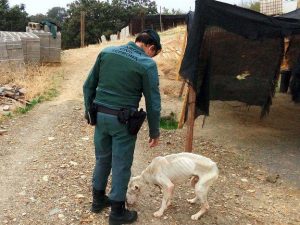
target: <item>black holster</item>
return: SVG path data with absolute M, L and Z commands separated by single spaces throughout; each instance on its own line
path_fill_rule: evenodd
M 130 116 L 128 123 L 128 127 L 129 133 L 133 135 L 137 135 L 137 134 L 142 126 L 143 123 L 146 117 L 146 112 L 141 109 L 138 111 L 133 111 Z
M 141 109 L 139 111 L 127 109 L 121 109 L 118 114 L 117 116 L 120 123 L 127 124 L 128 124 L 128 129 L 129 133 L 133 135 L 137 135 L 146 117 L 146 112 Z

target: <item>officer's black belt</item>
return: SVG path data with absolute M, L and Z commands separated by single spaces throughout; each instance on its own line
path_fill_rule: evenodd
M 100 112 L 107 114 L 113 115 L 117 116 L 120 111 L 120 110 L 111 109 L 104 106 L 97 105 L 97 111 Z

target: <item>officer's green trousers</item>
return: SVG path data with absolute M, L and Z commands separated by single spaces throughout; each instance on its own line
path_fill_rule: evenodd
M 128 183 L 131 175 L 131 166 L 132 166 L 134 150 L 137 136 L 128 133 L 127 125 L 119 122 L 116 116 L 97 112 L 97 122 L 94 135 L 95 153 L 96 160 L 93 177 L 93 187 L 98 190 L 105 190 L 110 172 L 112 172 L 112 180 L 111 191 L 109 197 L 111 200 L 118 201 L 125 201 Z

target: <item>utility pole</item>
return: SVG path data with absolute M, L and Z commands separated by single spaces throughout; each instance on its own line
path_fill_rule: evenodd
M 300 0 L 297 0 L 297 9 L 300 8 Z
M 81 34 L 80 32 L 81 36 L 81 47 L 84 47 L 85 45 L 85 12 L 83 11 L 81 11 Z

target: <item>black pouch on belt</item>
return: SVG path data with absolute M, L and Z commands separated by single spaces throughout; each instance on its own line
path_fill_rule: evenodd
M 117 115 L 117 117 L 120 123 L 125 124 L 127 124 L 129 120 L 130 116 L 130 110 L 125 108 L 124 108 L 120 109 L 120 110 Z
M 131 112 L 128 123 L 128 129 L 130 134 L 135 135 L 138 133 L 146 117 L 146 112 L 141 109 L 139 111 L 135 111 Z
M 86 117 L 88 124 L 93 126 L 96 125 L 97 117 L 97 106 L 93 103 L 92 103 L 88 111 L 87 112 L 87 113 Z

